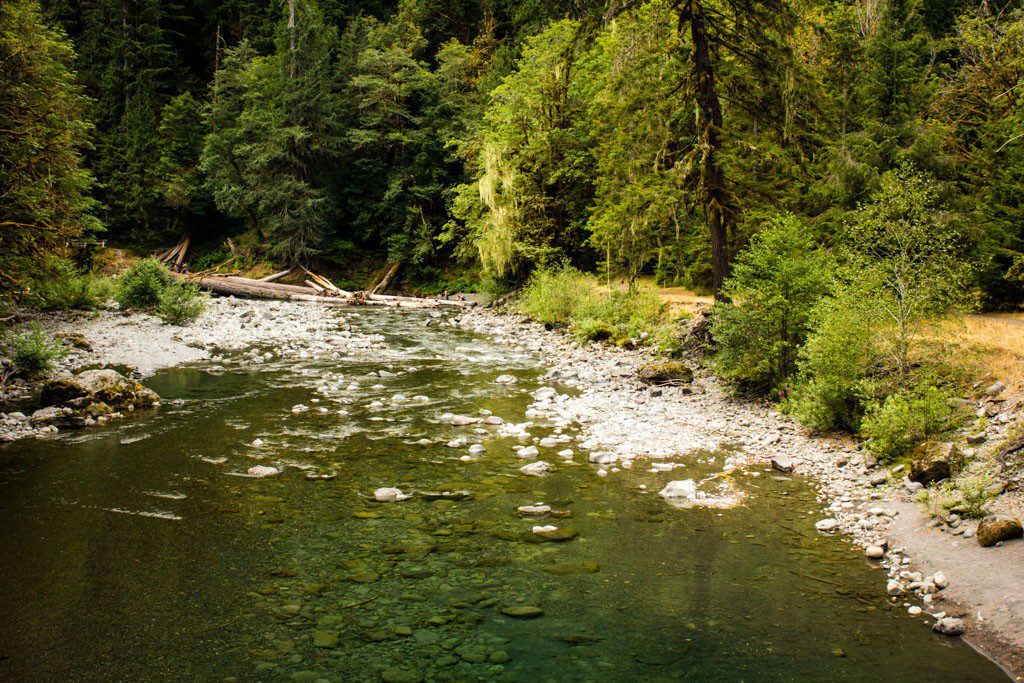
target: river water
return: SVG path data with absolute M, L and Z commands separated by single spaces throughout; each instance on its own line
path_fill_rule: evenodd
M 734 509 L 672 508 L 654 493 L 668 481 L 720 472 L 725 453 L 680 454 L 681 470 L 655 474 L 642 465 L 601 478 L 581 454 L 568 462 L 554 455 L 565 443 L 540 454 L 557 469 L 545 477 L 524 476 L 512 447 L 518 441 L 491 427 L 453 427 L 438 418 L 446 412 L 476 415 L 481 408 L 520 424 L 543 371 L 543 359 L 452 327 L 424 326 L 425 311 L 332 312 L 377 344 L 341 357 L 287 358 L 252 367 L 226 362 L 223 373 L 202 365 L 165 371 L 145 382 L 166 400 L 161 408 L 101 427 L 12 444 L 0 452 L 0 680 L 126 681 L 479 681 L 1006 681 L 999 668 L 958 640 L 942 638 L 882 597 L 884 578 L 844 541 L 814 532 L 820 509 L 805 482 L 764 471 L 735 478 L 745 503 Z M 384 485 L 410 492 L 469 491 L 468 498 L 375 502 L 371 493 Z M 535 523 L 578 533 L 568 542 L 541 542 L 528 532 Z M 559 516 L 536 520 L 517 517 L 516 507 L 539 502 L 552 506 Z M 264 478 L 238 477 L 254 465 L 279 467 L 282 473 Z M 468 448 L 445 446 L 460 436 L 487 449 L 467 462 Z M 556 429 L 541 422 L 529 429 L 533 437 L 553 435 Z M 502 373 L 521 379 L 511 387 L 492 383 Z

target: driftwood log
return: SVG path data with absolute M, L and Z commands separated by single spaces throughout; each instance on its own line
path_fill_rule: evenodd
M 245 298 L 302 301 L 339 305 L 364 304 L 415 308 L 434 307 L 444 305 L 448 306 L 465 307 L 473 305 L 469 302 L 398 296 L 347 292 L 339 289 L 335 296 L 325 296 L 313 287 L 275 283 L 234 276 L 224 276 L 208 275 L 195 276 L 174 273 L 175 277 L 193 283 L 202 289 L 218 294 Z

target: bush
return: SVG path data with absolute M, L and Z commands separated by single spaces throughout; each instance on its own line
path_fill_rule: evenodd
M 577 312 L 598 298 L 591 280 L 574 268 L 566 267 L 558 270 L 539 269 L 531 277 L 520 296 L 519 306 L 522 313 L 543 324 L 555 327 L 567 327 L 576 316 Z
M 38 307 L 43 310 L 93 310 L 99 308 L 113 298 L 115 291 L 114 284 L 108 279 L 88 274 L 73 274 L 37 284 L 35 288 L 35 295 Z
M 160 318 L 166 323 L 174 325 L 187 325 L 195 322 L 206 309 L 206 298 L 196 286 L 176 283 L 166 287 L 161 294 L 157 312 Z
M 876 401 L 869 405 L 861 425 L 861 433 L 867 439 L 867 448 L 881 460 L 891 460 L 908 455 L 916 445 L 930 438 L 950 430 L 955 413 L 949 393 L 935 387 L 928 387 L 916 394 L 898 392 L 891 395 L 881 402 Z
M 543 270 L 535 273 L 521 293 L 518 310 L 537 321 L 552 327 L 568 327 L 579 341 L 609 341 L 620 343 L 641 337 L 654 339 L 662 322 L 664 305 L 655 292 L 647 290 L 616 291 L 605 293 L 599 292 L 593 279 L 572 268 L 567 267 L 557 271 Z
M 872 376 L 878 374 L 881 362 L 872 334 L 872 323 L 876 314 L 866 296 L 858 289 L 846 289 L 836 297 L 821 302 L 810 315 L 813 330 L 799 354 L 798 361 L 799 372 L 794 387 L 783 403 L 784 408 L 806 426 L 818 431 L 844 430 L 857 432 L 866 402 L 873 394 Z
M 147 259 L 136 262 L 117 280 L 116 298 L 122 309 L 155 310 L 161 305 L 161 297 L 165 289 L 173 282 L 173 278 L 167 268 L 154 259 Z
M 636 289 L 629 291 L 614 291 L 601 295 L 594 295 L 581 303 L 574 317 L 581 320 L 601 321 L 612 329 L 611 339 L 620 342 L 640 337 L 643 333 L 654 334 L 662 323 L 664 305 L 654 291 L 641 289 Z
M 66 355 L 66 351 L 62 345 L 37 325 L 25 332 L 8 336 L 4 344 L 5 352 L 9 357 L 15 369 L 20 373 L 26 375 L 34 375 L 48 372 L 52 370 L 56 362 Z
M 715 305 L 712 327 L 712 336 L 716 345 L 715 365 L 720 375 L 764 392 L 778 386 L 796 371 L 798 352 L 807 336 L 813 308 L 829 287 L 831 262 L 815 244 L 809 232 L 794 216 L 774 218 L 766 229 L 754 236 L 748 248 L 740 253 L 735 263 L 732 276 L 725 284 L 724 291 L 730 302 Z
M 986 516 L 987 512 L 985 506 L 996 494 L 993 488 L 996 483 L 993 478 L 985 474 L 977 474 L 943 482 L 932 493 L 931 500 L 933 512 L 937 516 L 941 512 L 934 507 L 940 508 L 943 517 L 950 513 L 954 513 L 963 517 L 974 518 L 980 518 Z
M 572 331 L 573 337 L 579 341 L 585 342 L 590 341 L 606 341 L 612 338 L 614 331 L 610 325 L 603 321 L 588 318 L 573 324 Z

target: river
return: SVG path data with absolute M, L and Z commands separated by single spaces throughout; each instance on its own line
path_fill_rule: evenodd
M 424 311 L 338 309 L 330 313 L 368 344 L 339 356 L 277 356 L 260 365 L 239 365 L 240 355 L 160 372 L 144 381 L 165 399 L 162 407 L 108 425 L 18 442 L 0 450 L 0 677 L 10 681 L 78 680 L 101 681 L 490 681 L 1000 681 L 1007 675 L 960 640 L 941 637 L 881 595 L 885 576 L 841 538 L 822 536 L 812 526 L 822 513 L 811 488 L 802 480 L 759 469 L 734 478 L 744 503 L 732 509 L 672 508 L 655 493 L 670 479 L 698 478 L 720 471 L 726 453 L 680 453 L 681 469 L 657 474 L 641 464 L 601 478 L 583 455 L 562 459 L 554 452 L 575 445 L 576 430 L 538 422 L 529 434 L 561 441 L 540 453 L 556 469 L 542 478 L 522 474 L 513 446 L 524 442 L 497 426 L 452 427 L 441 415 L 492 413 L 511 423 L 523 423 L 545 359 L 430 320 Z M 554 543 L 529 532 L 534 525 L 553 525 L 575 537 Z M 556 516 L 524 520 L 515 511 L 534 502 L 550 505 Z M 385 504 L 372 499 L 378 487 L 398 487 L 414 497 Z M 241 477 L 257 464 L 282 470 L 275 477 Z M 494 384 L 502 373 L 518 377 L 516 385 Z M 446 499 L 423 492 L 468 491 Z M 486 452 L 468 455 L 471 443 L 482 443 Z

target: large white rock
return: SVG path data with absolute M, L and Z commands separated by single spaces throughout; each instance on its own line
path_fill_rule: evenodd
M 658 494 L 666 499 L 677 498 L 694 498 L 696 494 L 696 483 L 691 479 L 679 480 L 669 482 Z
M 518 469 L 523 473 L 536 476 L 541 476 L 555 469 L 549 463 L 542 461 L 538 461 L 526 465 Z
M 536 446 L 529 446 L 521 449 L 517 451 L 517 456 L 523 458 L 529 458 L 537 456 L 540 452 Z
M 380 502 L 391 502 L 403 500 L 411 497 L 411 495 L 403 493 L 400 489 L 393 487 L 382 487 L 374 490 L 374 499 Z
M 276 475 L 281 471 L 276 468 L 269 466 L 258 465 L 252 467 L 247 470 L 247 475 L 254 477 L 264 477 Z

